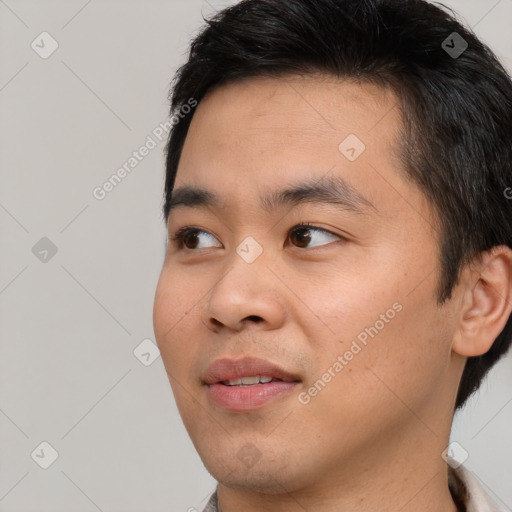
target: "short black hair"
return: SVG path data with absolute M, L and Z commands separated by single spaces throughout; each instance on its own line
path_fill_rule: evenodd
M 191 43 L 188 61 L 179 68 L 171 84 L 171 113 L 178 112 L 193 99 L 195 106 L 214 87 L 243 78 L 319 74 L 391 87 L 399 100 L 403 122 L 399 151 L 404 175 L 419 186 L 436 212 L 441 252 L 441 275 L 438 287 L 438 304 L 442 305 L 451 295 L 462 268 L 481 253 L 499 245 L 512 246 L 512 202 L 504 191 L 512 184 L 512 81 L 492 51 L 444 5 L 435 5 L 423 0 L 245 0 L 214 15 Z M 461 408 L 472 393 L 477 390 L 488 371 L 510 348 L 512 337 L 512 315 L 488 352 L 481 356 L 468 358 L 457 393 L 455 410 Z M 181 153 L 194 111 L 172 127 L 166 148 L 166 174 L 163 213 L 166 222 Z

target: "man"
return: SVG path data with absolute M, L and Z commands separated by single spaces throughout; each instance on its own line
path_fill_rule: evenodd
M 192 43 L 189 59 L 177 74 L 172 95 L 172 113 L 179 113 L 168 142 L 164 213 L 170 239 L 153 307 L 155 334 L 182 419 L 205 466 L 219 484 L 205 511 L 489 512 L 499 510 L 468 471 L 454 463 L 447 449 L 453 415 L 479 386 L 486 373 L 510 347 L 512 298 L 512 205 L 505 192 L 512 181 L 512 82 L 489 49 L 441 8 L 420 0 L 247 0 L 218 14 Z

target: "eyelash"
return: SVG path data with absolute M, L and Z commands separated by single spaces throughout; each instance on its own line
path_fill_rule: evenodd
M 186 226 L 177 230 L 169 239 L 173 241 L 177 244 L 177 248 L 180 250 L 184 249 L 184 240 L 187 235 L 194 233 L 204 233 L 213 236 L 212 234 L 202 229 Z M 343 240 L 342 236 L 331 232 L 325 229 L 319 227 L 311 223 L 307 222 L 301 222 L 290 229 L 289 233 L 293 232 L 295 229 L 304 227 L 309 228 L 313 230 L 322 231 L 331 235 L 336 236 Z M 190 251 L 194 251 L 198 249 L 191 249 L 185 248 Z

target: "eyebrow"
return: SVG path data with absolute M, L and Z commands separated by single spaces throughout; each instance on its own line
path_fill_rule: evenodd
M 318 179 L 294 184 L 286 188 L 271 192 L 265 196 L 260 198 L 260 206 L 264 212 L 271 213 L 283 207 L 295 207 L 304 203 L 323 204 L 333 204 L 342 210 L 365 215 L 371 209 L 377 211 L 376 207 L 341 176 Z M 220 196 L 214 192 L 204 188 L 192 186 L 183 186 L 173 191 L 167 209 L 167 217 L 178 208 L 213 208 L 220 209 L 222 204 Z

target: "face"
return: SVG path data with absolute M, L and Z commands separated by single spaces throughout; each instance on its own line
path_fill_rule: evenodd
M 439 262 L 438 233 L 433 213 L 420 191 L 404 178 L 396 153 L 401 119 L 396 97 L 386 89 L 313 76 L 251 79 L 222 86 L 203 98 L 195 112 L 182 153 L 174 191 L 189 187 L 205 189 L 209 194 L 180 194 L 168 218 L 169 243 L 154 303 L 154 330 L 181 417 L 207 469 L 223 485 L 273 493 L 333 484 L 336 480 L 402 456 L 421 461 L 430 450 L 448 432 L 458 379 L 452 361 L 453 312 L 449 303 L 439 308 L 436 303 Z M 182 228 L 188 228 L 180 242 L 171 238 Z M 236 381 L 250 376 L 274 378 Z

